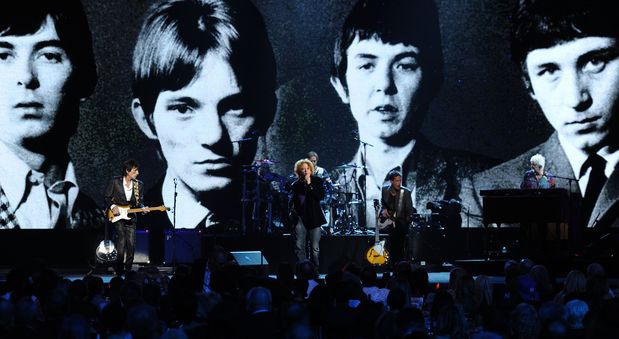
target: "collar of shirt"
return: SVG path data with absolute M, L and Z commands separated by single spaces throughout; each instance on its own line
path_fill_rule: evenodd
M 32 171 L 28 165 L 18 157 L 2 142 L 0 142 L 0 159 L 4 159 L 0 163 L 0 184 L 9 202 L 11 208 L 11 212 L 14 213 L 23 200 L 26 189 L 26 184 Z M 76 199 L 79 191 L 76 181 L 75 171 L 72 162 L 68 162 L 67 168 L 64 179 L 53 184 L 48 190 L 53 188 L 58 185 L 69 185 L 67 196 L 67 211 L 72 211 Z
M 176 216 L 176 228 L 194 228 L 200 224 L 206 217 L 212 215 L 208 209 L 195 199 L 193 193 L 182 184 L 179 178 L 176 189 L 177 193 L 176 207 L 181 208 L 180 212 Z M 162 198 L 165 206 L 174 208 L 174 180 L 175 176 L 167 170 L 162 187 Z M 166 212 L 170 223 L 174 225 L 174 210 L 172 209 Z M 205 227 L 208 227 L 215 224 L 207 217 Z
M 587 159 L 588 155 L 575 147 L 561 136 L 559 133 L 558 138 L 572 168 L 575 178 L 579 179 L 578 181 L 579 187 L 581 192 L 585 192 L 588 182 L 590 170 L 589 168 L 586 173 L 580 178 L 578 178 L 580 173 L 581 168 Z M 598 152 L 599 155 L 606 160 L 605 174 L 608 179 L 619 162 L 619 151 L 615 151 L 614 153 L 606 153 Z

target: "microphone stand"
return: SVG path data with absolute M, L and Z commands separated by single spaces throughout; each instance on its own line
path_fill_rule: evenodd
M 172 263 L 173 267 L 176 267 L 176 219 L 177 197 L 177 180 L 175 177 L 173 180 L 174 186 L 173 207 L 173 220 L 172 241 Z
M 572 197 L 572 182 L 574 181 L 578 182 L 580 180 L 572 177 L 566 177 L 554 175 L 555 178 L 560 179 L 568 180 L 568 200 L 569 208 L 571 212 L 568 215 L 568 221 L 569 219 L 568 225 L 572 223 L 573 219 L 574 211 L 573 213 L 574 203 Z M 573 242 L 568 234 L 571 233 L 573 237 L 575 235 L 573 230 L 570 232 L 571 227 L 568 226 L 567 233 L 568 240 L 568 244 Z M 559 225 L 559 237 L 561 240 L 561 225 Z M 586 225 L 581 225 L 582 229 L 586 227 Z M 580 224 L 580 221 L 577 221 L 577 224 Z M 576 232 L 579 233 L 581 232 Z
M 367 179 L 368 173 L 366 163 L 367 165 L 367 146 L 374 147 L 373 145 L 360 139 L 358 136 L 354 138 L 362 145 L 363 149 L 363 170 L 366 178 L 363 189 L 364 190 L 363 195 L 363 200 L 362 204 L 363 212 L 363 223 L 364 227 L 363 232 L 365 233 L 368 225 L 366 225 L 367 221 L 367 184 L 368 180 Z

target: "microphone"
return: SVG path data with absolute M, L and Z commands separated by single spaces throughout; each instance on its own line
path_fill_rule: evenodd
M 252 140 L 257 139 L 255 138 L 244 138 L 240 139 L 231 141 L 233 143 L 239 143 Z
M 247 134 L 248 137 L 243 138 L 236 140 L 230 141 L 233 143 L 238 143 L 258 139 L 259 135 L 259 131 L 257 130 L 252 130 L 254 131 L 249 131 Z

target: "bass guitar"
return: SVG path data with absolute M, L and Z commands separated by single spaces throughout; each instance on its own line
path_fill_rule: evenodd
M 119 211 L 119 215 L 115 216 L 111 209 L 107 209 L 106 215 L 109 221 L 113 223 L 118 221 L 122 219 L 126 220 L 130 220 L 131 218 L 128 213 L 144 212 L 147 211 L 168 211 L 171 209 L 162 205 L 155 207 L 133 208 L 133 209 L 128 206 L 117 206 Z
M 385 247 L 385 240 L 380 240 L 379 233 L 379 226 L 378 228 L 379 220 L 379 213 L 380 205 L 378 199 L 374 199 L 374 206 L 377 220 L 376 224 L 375 235 L 375 241 L 373 245 L 369 248 L 366 254 L 366 258 L 369 263 L 373 265 L 385 265 L 388 261 L 389 255 Z

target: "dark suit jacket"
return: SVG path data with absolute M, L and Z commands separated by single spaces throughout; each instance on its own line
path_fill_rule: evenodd
M 325 193 L 323 180 L 316 176 L 312 176 L 310 185 L 307 185 L 304 180 L 298 180 L 293 183 L 291 187 L 292 194 L 293 208 L 296 213 L 301 219 L 306 228 L 310 229 L 319 227 L 327 222 L 321 207 L 320 202 L 324 197 Z M 296 197 L 305 193 L 305 202 L 304 207 L 300 206 L 299 205 Z
M 557 132 L 551 135 L 547 141 L 506 162 L 474 176 L 463 183 L 461 195 L 463 197 L 465 206 L 470 208 L 471 220 L 471 226 L 481 226 L 481 219 L 482 205 L 478 190 L 508 188 L 519 188 L 524 171 L 529 168 L 531 156 L 538 153 L 543 155 L 546 159 L 546 169 L 558 177 L 571 178 L 577 178 L 562 147 L 559 142 Z M 602 189 L 586 227 L 605 226 L 611 226 L 619 227 L 619 172 L 615 170 Z M 570 187 L 570 181 L 565 179 L 557 178 L 557 186 L 566 189 L 571 189 L 571 198 L 574 205 L 579 206 L 582 196 L 577 182 L 573 180 Z
M 138 180 L 134 181 L 134 185 L 138 184 L 137 185 L 138 196 L 137 199 L 133 192 L 129 200 L 126 199 L 125 192 L 123 186 L 123 176 L 118 176 L 111 179 L 106 190 L 105 197 L 106 207 L 109 208 L 112 204 L 119 205 L 130 205 L 132 208 L 143 207 L 143 203 L 144 187 L 142 182 Z
M 397 211 L 395 211 L 398 205 L 400 198 L 399 193 L 394 196 L 392 196 L 389 190 L 390 186 L 384 186 L 382 190 L 381 209 L 387 208 L 393 217 L 394 212 L 397 212 L 395 221 L 396 223 L 396 229 L 405 232 L 408 230 L 408 226 L 412 220 L 412 216 L 415 211 L 412 202 L 411 190 L 405 187 L 401 186 L 402 194 L 402 201 Z

